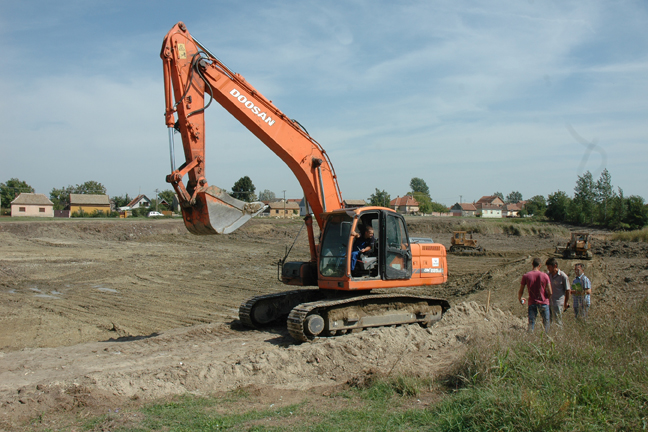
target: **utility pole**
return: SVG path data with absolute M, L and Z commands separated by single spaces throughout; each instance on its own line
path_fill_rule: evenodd
M 284 212 L 283 214 L 285 219 L 286 216 L 286 201 L 285 194 L 286 190 L 283 190 L 283 196 Z
M 155 189 L 156 195 L 156 211 L 159 211 L 159 190 L 157 189 Z
M 462 202 L 462 195 L 460 195 L 460 205 Z

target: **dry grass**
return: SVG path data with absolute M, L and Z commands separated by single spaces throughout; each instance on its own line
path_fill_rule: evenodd
M 611 237 L 611 240 L 619 241 L 642 242 L 648 242 L 648 227 L 644 227 L 643 229 L 639 230 L 628 231 L 618 232 L 614 233 Z

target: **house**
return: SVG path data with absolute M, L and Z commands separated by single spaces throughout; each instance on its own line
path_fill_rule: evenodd
M 92 214 L 92 213 L 101 211 L 107 214 L 111 212 L 110 200 L 108 196 L 104 194 L 100 195 L 88 194 L 70 194 L 70 214 L 79 213 Z
M 53 202 L 49 200 L 46 195 L 35 193 L 20 193 L 21 194 L 11 202 L 11 216 L 14 217 L 26 216 L 37 217 L 54 217 Z
M 492 205 L 500 207 L 502 207 L 504 204 L 503 200 L 501 199 L 496 195 L 491 195 L 493 196 L 483 196 L 475 203 L 478 204 L 485 204 Z
M 300 207 L 298 203 L 294 202 L 287 202 L 279 201 L 269 203 L 269 216 L 276 217 L 284 218 L 289 217 L 298 217 L 300 214 Z
M 476 215 L 485 218 L 502 218 L 502 207 L 496 205 L 484 203 L 479 203 L 479 202 L 475 204 L 476 210 Z
M 350 209 L 363 207 L 367 205 L 368 204 L 364 201 L 366 200 L 358 199 L 352 199 L 348 200 L 344 200 L 343 203 L 345 208 L 349 208 Z
M 474 203 L 457 203 L 451 207 L 450 212 L 453 216 L 476 216 L 477 209 Z
M 149 198 L 142 194 L 140 194 L 129 203 L 128 203 L 126 207 L 120 207 L 120 210 L 131 210 L 139 208 L 146 208 L 146 209 L 150 208 L 151 204 L 151 200 Z
M 411 196 L 407 195 L 403 197 L 398 197 L 390 201 L 390 208 L 391 208 L 400 213 L 403 214 L 415 213 L 419 211 L 419 203 Z
M 519 217 L 519 213 L 522 208 L 523 208 L 523 204 L 519 203 L 514 203 L 516 204 L 505 204 L 502 209 L 502 217 Z

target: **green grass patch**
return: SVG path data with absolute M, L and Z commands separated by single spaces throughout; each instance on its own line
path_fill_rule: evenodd
M 615 241 L 643 242 L 648 242 L 648 227 L 644 227 L 643 229 L 630 231 L 622 231 L 614 233 L 610 238 Z

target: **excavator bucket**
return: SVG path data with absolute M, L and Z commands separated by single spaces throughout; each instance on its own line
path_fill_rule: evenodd
M 200 235 L 221 234 L 227 234 L 233 232 L 245 223 L 251 218 L 263 211 L 267 207 L 261 202 L 247 202 L 241 201 L 232 197 L 223 190 L 215 186 L 211 186 L 203 191 L 199 191 L 196 195 L 195 204 L 189 207 L 183 207 L 182 211 L 185 224 L 188 230 L 194 234 Z

